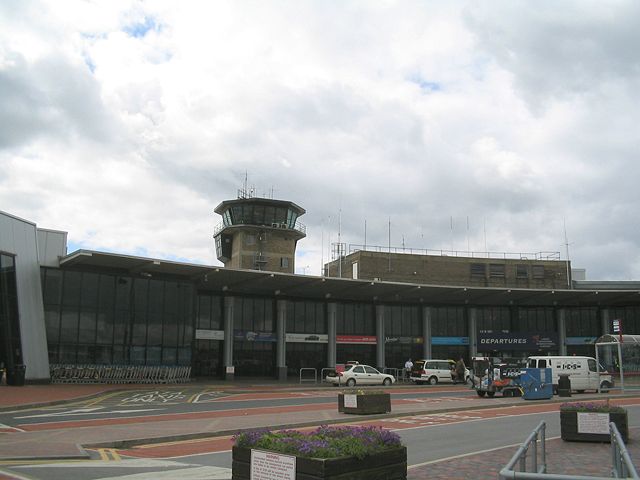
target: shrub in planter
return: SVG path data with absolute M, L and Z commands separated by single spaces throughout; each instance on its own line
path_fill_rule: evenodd
M 576 441 L 610 442 L 609 423 L 613 422 L 618 429 L 624 441 L 628 442 L 628 421 L 627 410 L 622 407 L 611 405 L 608 400 L 604 402 L 573 402 L 560 404 L 561 437 L 563 440 Z
M 340 413 L 361 414 L 374 414 L 387 413 L 391 411 L 391 405 L 390 394 L 379 390 L 367 390 L 359 389 L 357 390 L 346 390 L 338 395 L 338 410 Z
M 377 427 L 334 427 L 322 426 L 308 433 L 292 430 L 274 432 L 267 430 L 259 430 L 241 433 L 234 437 L 232 476 L 233 480 L 251 479 L 251 466 L 252 450 L 257 451 L 275 452 L 290 456 L 285 458 L 288 462 L 294 456 L 295 478 L 314 479 L 343 479 L 364 480 L 374 478 L 383 478 L 392 480 L 406 479 L 407 464 L 406 447 L 402 446 L 399 436 L 393 432 Z

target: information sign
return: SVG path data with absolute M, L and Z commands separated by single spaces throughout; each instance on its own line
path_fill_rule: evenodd
M 357 408 L 357 395 L 355 394 L 345 394 L 344 397 L 344 407 L 347 408 Z
M 578 433 L 605 434 L 609 434 L 609 413 L 599 413 L 577 412 L 577 421 Z
M 250 480 L 295 480 L 296 476 L 296 457 L 276 453 L 251 449 L 251 459 Z

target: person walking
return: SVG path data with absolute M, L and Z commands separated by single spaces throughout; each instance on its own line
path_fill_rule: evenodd
M 405 376 L 408 380 L 410 378 L 411 374 L 411 370 L 413 366 L 413 363 L 410 357 L 405 363 L 404 367 L 405 371 Z
M 457 379 L 458 382 L 462 382 L 463 384 L 466 380 L 465 375 L 466 366 L 462 357 L 461 356 L 457 362 L 456 361 L 455 367 L 455 371 Z

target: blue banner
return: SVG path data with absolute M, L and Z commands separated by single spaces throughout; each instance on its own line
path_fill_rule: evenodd
M 432 345 L 469 345 L 469 337 L 432 337 L 432 342 L 431 340 Z

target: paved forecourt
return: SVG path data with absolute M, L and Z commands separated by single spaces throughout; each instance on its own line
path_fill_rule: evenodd
M 629 404 L 640 403 L 640 399 L 610 395 L 581 395 L 568 399 L 534 402 L 516 398 L 479 398 L 474 392 L 463 387 L 420 387 L 416 390 L 442 394 L 424 399 L 415 395 L 416 388 L 402 385 L 390 388 L 393 410 L 392 414 L 363 418 L 338 413 L 336 397 L 339 390 L 328 387 L 268 384 L 262 386 L 203 384 L 175 387 L 159 386 L 127 386 L 123 391 L 122 387 L 86 386 L 94 389 L 63 385 L 38 386 L 39 398 L 30 387 L 0 387 L 0 408 L 5 411 L 22 407 L 26 404 L 57 402 L 64 399 L 61 391 L 68 387 L 70 406 L 81 406 L 89 404 L 117 406 L 122 402 L 145 406 L 158 402 L 193 402 L 198 398 L 213 406 L 219 401 L 236 399 L 239 408 L 218 411 L 214 408 L 206 411 L 159 415 L 153 412 L 142 412 L 130 417 L 52 422 L 18 425 L 0 436 L 0 460 L 5 464 L 18 460 L 55 459 L 86 459 L 97 454 L 112 459 L 125 457 L 162 458 L 229 450 L 231 433 L 245 429 L 264 427 L 298 427 L 345 422 L 374 424 L 394 429 L 420 428 L 452 422 L 472 421 L 489 417 L 557 410 L 561 400 L 580 400 L 613 398 L 615 403 Z M 409 467 L 409 478 L 497 478 L 480 472 L 498 471 L 515 451 L 515 447 Z M 248 400 L 327 397 L 327 402 L 273 407 L 246 407 Z M 576 467 L 588 465 L 588 460 L 600 458 L 595 464 L 607 468 L 610 463 L 608 446 L 598 450 L 582 445 L 593 450 L 585 461 L 578 461 Z M 571 444 L 550 439 L 548 449 L 557 442 L 552 451 L 559 452 L 575 447 Z M 629 450 L 637 459 L 637 431 L 632 429 Z M 569 473 L 567 462 L 558 456 L 559 463 L 551 471 Z M 13 403 L 19 394 L 31 395 L 20 404 Z M 549 464 L 553 466 L 554 456 L 550 451 Z M 130 401 L 146 395 L 146 401 Z M 523 430 L 522 441 L 531 433 Z M 10 390 L 11 394 L 5 397 L 1 394 Z M 149 392 L 162 392 L 154 396 Z

